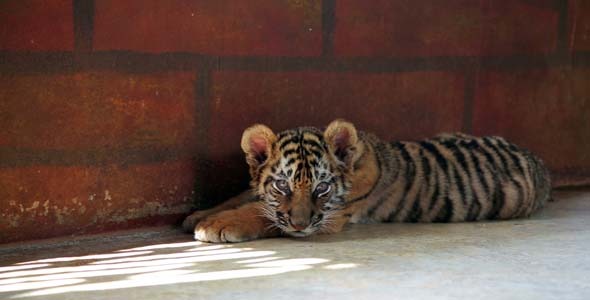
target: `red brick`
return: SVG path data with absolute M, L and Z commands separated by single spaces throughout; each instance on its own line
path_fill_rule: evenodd
M 73 9 L 71 0 L 54 0 L 50 1 L 40 0 L 8 0 L 4 1 L 0 1 L 0 49 L 7 50 L 72 50 L 74 45 L 73 24 Z
M 162 146 L 190 146 L 194 133 L 194 86 L 195 76 L 191 73 L 173 73 L 146 75 L 136 75 L 105 72 L 56 75 L 30 75 L 0 76 L 0 146 L 9 146 L 39 149 L 84 149 L 102 147 L 117 147 L 157 145 Z
M 569 27 L 570 33 L 569 37 L 570 49 L 577 51 L 590 51 L 590 2 L 585 0 L 569 0 Z
M 433 0 L 418 1 L 404 0 L 381 0 L 373 1 L 351 0 L 337 1 L 335 40 L 335 53 L 340 56 L 370 56 L 401 57 L 470 55 L 501 55 L 539 53 L 548 53 L 554 50 L 556 45 L 558 16 L 557 11 L 551 7 L 523 1 L 495 0 L 449 0 L 445 1 Z
M 94 46 L 98 50 L 107 50 L 118 49 L 153 52 L 183 51 L 222 55 L 256 55 L 301 56 L 318 55 L 321 51 L 321 6 L 320 1 L 307 0 L 299 1 L 292 0 L 284 1 L 267 0 L 237 1 L 222 0 L 214 1 L 185 1 L 133 0 L 129 1 L 105 0 L 96 2 Z
M 463 78 L 460 74 L 440 72 L 419 72 L 384 74 L 322 73 L 304 72 L 280 73 L 264 72 L 219 72 L 214 74 L 211 109 L 211 120 L 209 144 L 210 153 L 215 159 L 240 152 L 240 137 L 245 128 L 255 123 L 265 123 L 277 132 L 293 127 L 306 125 L 325 126 L 334 118 L 345 118 L 356 124 L 359 129 L 373 132 L 386 139 L 412 139 L 433 135 L 440 131 L 460 130 L 462 125 L 463 103 Z
M 54 167 L 40 166 L 9 169 L 0 169 L 0 242 L 24 240 L 90 232 L 106 228 L 125 228 L 139 224 L 153 224 L 172 215 L 188 213 L 193 195 L 194 169 L 191 162 L 179 161 L 125 167 L 116 165 L 92 167 Z
M 494 134 L 504 136 L 516 143 L 529 149 L 545 160 L 552 171 L 559 175 L 556 179 L 558 184 L 568 182 L 568 176 L 577 177 L 581 174 L 590 174 L 590 113 L 590 106 L 587 99 L 590 92 L 590 69 L 552 69 L 550 70 L 535 70 L 485 73 L 480 76 L 476 93 L 473 118 L 473 129 L 476 134 Z
M 463 117 L 463 78 L 460 74 L 441 72 L 427 72 L 380 74 L 292 72 L 285 73 L 261 72 L 218 72 L 213 75 L 212 98 L 208 144 L 210 164 L 204 172 L 208 175 L 203 180 L 203 191 L 206 199 L 209 203 L 223 200 L 247 187 L 248 178 L 246 165 L 239 144 L 243 130 L 255 123 L 265 123 L 276 132 L 290 128 L 307 125 L 323 127 L 336 118 L 345 118 L 355 123 L 358 129 L 373 132 L 385 139 L 415 139 L 436 134 L 441 131 L 455 131 L 461 129 Z

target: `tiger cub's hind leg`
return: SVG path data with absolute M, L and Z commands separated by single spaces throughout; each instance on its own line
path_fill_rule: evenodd
M 185 232 L 190 233 L 194 232 L 195 226 L 201 221 L 210 216 L 223 211 L 227 210 L 234 209 L 244 204 L 255 200 L 255 198 L 250 191 L 245 191 L 237 196 L 229 199 L 228 200 L 213 208 L 205 210 L 194 211 L 191 215 L 187 216 L 183 222 L 182 227 Z

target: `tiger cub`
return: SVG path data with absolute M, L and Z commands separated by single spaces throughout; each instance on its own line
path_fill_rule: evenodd
M 334 120 L 323 132 L 314 127 L 301 127 L 276 134 L 265 125 L 255 125 L 245 130 L 241 143 L 251 175 L 251 189 L 211 210 L 198 211 L 186 218 L 183 225 L 186 230 L 193 231 L 196 240 L 211 242 L 237 242 L 286 234 L 297 237 L 307 236 L 316 233 L 333 233 L 341 231 L 345 223 L 400 222 L 455 222 L 485 220 L 495 220 L 526 217 L 539 208 L 550 198 L 551 185 L 548 171 L 541 160 L 529 152 L 499 137 L 476 137 L 460 133 L 440 135 L 431 139 L 415 142 L 385 142 L 373 135 L 356 130 L 353 124 L 342 120 Z

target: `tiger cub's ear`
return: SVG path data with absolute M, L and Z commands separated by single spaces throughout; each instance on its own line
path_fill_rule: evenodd
M 356 129 L 352 123 L 339 119 L 331 122 L 324 132 L 324 138 L 328 146 L 330 151 L 339 162 L 343 164 L 346 168 L 351 169 L 354 164 L 362 154 L 363 150 L 363 145 L 359 141 Z
M 252 169 L 256 169 L 267 161 L 271 153 L 273 144 L 276 140 L 276 136 L 271 129 L 264 125 L 256 124 L 246 129 L 242 136 L 241 145 L 242 149 L 246 155 L 246 160 Z

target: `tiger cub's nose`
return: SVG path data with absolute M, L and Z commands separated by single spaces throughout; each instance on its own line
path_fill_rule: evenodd
M 291 217 L 290 220 L 289 219 L 291 225 L 296 231 L 300 231 L 304 230 L 309 226 L 310 222 L 309 220 L 293 220 Z

